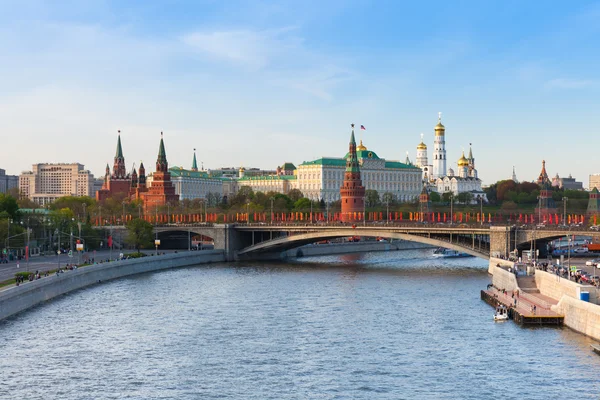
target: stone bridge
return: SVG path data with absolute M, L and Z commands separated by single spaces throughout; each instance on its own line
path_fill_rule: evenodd
M 283 251 L 319 241 L 339 238 L 357 236 L 407 240 L 452 249 L 486 259 L 492 256 L 507 256 L 516 248 L 519 252 L 529 249 L 540 249 L 540 256 L 546 255 L 546 244 L 551 240 L 576 234 L 593 236 L 595 240 L 600 240 L 600 232 L 578 230 L 536 229 L 534 227 L 462 225 L 458 226 L 439 224 L 413 224 L 409 225 L 370 223 L 364 225 L 314 224 L 175 224 L 156 226 L 155 231 L 163 246 L 171 241 L 185 244 L 179 248 L 187 249 L 190 238 L 197 235 L 203 235 L 213 240 L 215 249 L 224 249 L 229 260 L 241 258 L 255 259 L 268 258 L 278 258 Z M 121 226 L 112 228 L 113 230 L 125 229 Z

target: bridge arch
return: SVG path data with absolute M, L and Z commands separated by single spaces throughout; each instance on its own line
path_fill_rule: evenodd
M 468 246 L 465 240 L 455 242 L 438 237 L 423 236 L 385 230 L 371 229 L 362 229 L 358 231 L 340 228 L 331 230 L 300 233 L 288 236 L 279 237 L 248 246 L 238 251 L 238 257 L 249 257 L 258 256 L 261 254 L 282 252 L 305 245 L 316 242 L 320 240 L 331 239 L 353 236 L 370 237 L 381 237 L 391 239 L 397 239 L 422 243 L 438 247 L 444 247 L 485 259 L 489 259 L 489 248 L 487 245 L 481 246 L 481 242 L 475 241 L 475 245 Z

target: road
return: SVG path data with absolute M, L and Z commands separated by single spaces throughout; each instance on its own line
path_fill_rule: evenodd
M 66 254 L 56 255 L 41 256 L 31 257 L 28 264 L 25 260 L 15 261 L 11 261 L 6 264 L 0 264 L 0 282 L 14 278 L 15 273 L 28 271 L 33 272 L 38 271 L 43 272 L 51 270 L 56 270 L 59 266 L 64 268 L 66 264 L 74 263 L 78 263 L 79 257 L 77 253 L 71 258 Z M 94 258 L 95 261 L 108 260 L 111 254 L 110 250 L 101 250 L 99 251 L 85 253 L 80 256 L 82 261 L 86 255 L 90 259 Z M 120 250 L 112 250 L 112 259 L 118 258 L 120 254 Z M 154 250 L 142 250 L 143 253 L 150 254 L 154 254 Z M 170 253 L 176 250 L 164 250 L 159 253 Z M 127 250 L 126 253 L 131 253 L 131 250 Z M 182 252 L 185 250 L 178 250 Z

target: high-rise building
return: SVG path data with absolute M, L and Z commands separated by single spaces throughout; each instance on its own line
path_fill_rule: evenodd
M 36 203 L 42 205 L 46 205 L 63 196 L 89 196 L 93 193 L 94 181 L 93 175 L 87 170 L 85 170 L 83 165 L 78 163 L 67 164 L 63 163 L 47 164 L 41 163 L 32 165 L 32 171 L 25 171 L 19 177 L 19 190 L 22 195 L 27 197 Z
M 0 193 L 5 193 L 14 188 L 18 188 L 19 181 L 19 177 L 15 175 L 6 175 L 5 171 L 4 169 L 0 169 Z
M 354 124 L 352 124 L 352 131 L 349 146 L 349 152 L 346 161 L 346 167 L 343 184 L 340 189 L 341 207 L 341 221 L 347 221 L 354 220 L 354 215 L 358 213 L 364 213 L 365 201 L 365 188 L 362 184 L 359 163 L 356 151 L 356 145 L 354 133 Z
M 593 174 L 589 175 L 589 189 L 591 190 L 594 188 L 596 188 L 600 190 L 600 174 Z
M 434 140 L 433 165 L 433 173 L 432 178 L 435 179 L 446 176 L 446 160 L 445 137 L 445 128 L 441 121 L 441 112 L 438 115 L 438 123 L 434 128 L 435 136 Z

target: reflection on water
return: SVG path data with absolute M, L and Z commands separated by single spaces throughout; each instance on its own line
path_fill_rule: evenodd
M 84 398 L 187 399 L 209 398 L 256 399 L 479 399 L 486 398 L 531 399 L 594 398 L 600 391 L 597 375 L 600 359 L 589 350 L 590 340 L 565 328 L 522 328 L 510 322 L 493 323 L 493 310 L 479 299 L 479 292 L 489 281 L 486 262 L 474 258 L 454 259 L 433 259 L 423 250 L 328 257 L 310 257 L 287 262 L 214 265 L 165 271 L 112 281 L 64 296 L 0 323 L 0 369 L 3 381 L 0 398 L 21 399 L 80 399 Z

